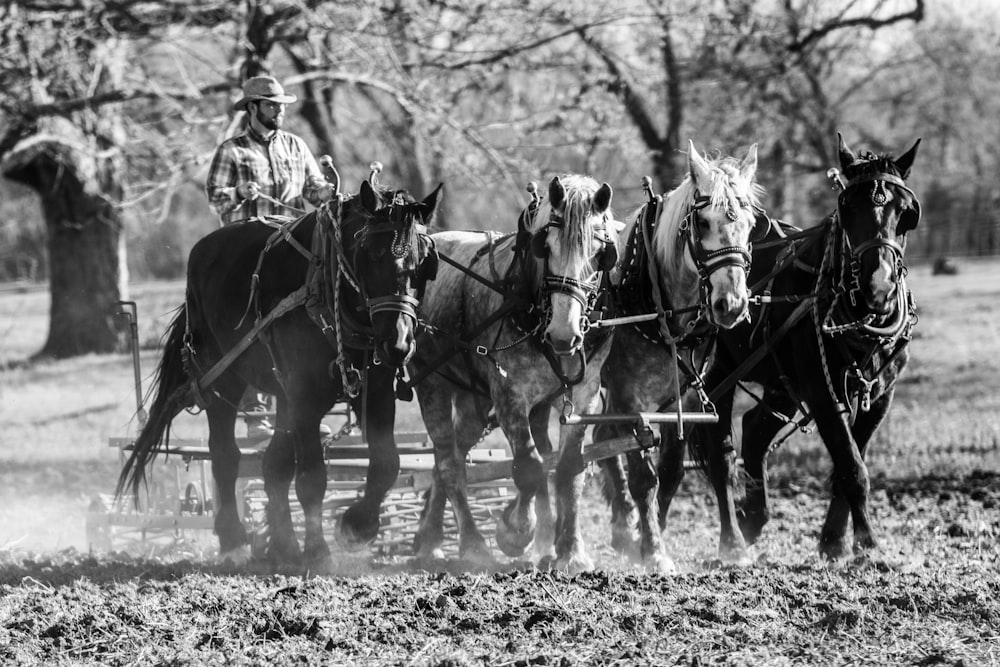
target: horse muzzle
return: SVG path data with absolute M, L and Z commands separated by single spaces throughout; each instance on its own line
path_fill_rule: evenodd
M 375 334 L 376 346 L 383 362 L 397 368 L 404 366 L 415 353 L 415 330 L 417 318 L 416 308 L 419 303 L 416 299 L 407 295 L 394 295 L 368 300 L 368 306 Z
M 746 296 L 732 294 L 728 294 L 723 297 L 713 300 L 711 308 L 711 321 L 717 326 L 723 329 L 731 329 L 748 317 L 748 300 Z

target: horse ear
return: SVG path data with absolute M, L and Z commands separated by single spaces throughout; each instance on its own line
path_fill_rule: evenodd
M 557 175 L 549 182 L 549 197 L 550 205 L 553 210 L 558 209 L 562 206 L 565 195 L 565 189 Z
M 375 213 L 378 209 L 382 207 L 382 202 L 380 197 L 371 185 L 368 180 L 363 180 L 360 189 L 361 201 L 364 209 L 370 213 Z
M 429 225 L 435 213 L 443 186 L 443 181 L 420 203 L 420 213 L 424 223 Z
M 609 208 L 613 195 L 613 191 L 610 185 L 606 183 L 603 183 L 594 195 L 592 207 L 596 213 L 601 214 L 605 212 Z
M 857 161 L 857 157 L 852 150 L 848 147 L 841 134 L 838 131 L 838 147 L 839 159 L 842 171 L 852 164 Z
M 710 179 L 710 167 L 701 155 L 697 151 L 692 140 L 689 139 L 688 156 L 688 163 L 690 176 L 696 184 L 701 183 L 707 183 Z
M 918 138 L 912 147 L 907 152 L 897 159 L 894 162 L 900 174 L 901 178 L 906 179 L 908 177 L 919 146 L 922 139 Z
M 749 149 L 746 156 L 740 165 L 740 174 L 748 183 L 752 183 L 757 169 L 757 143 L 753 143 Z

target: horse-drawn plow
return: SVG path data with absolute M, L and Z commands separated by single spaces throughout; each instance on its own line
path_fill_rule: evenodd
M 172 439 L 169 448 L 157 454 L 146 491 L 137 502 L 134 495 L 103 494 L 93 500 L 86 517 L 88 545 L 95 550 L 149 550 L 181 540 L 193 540 L 214 530 L 215 494 L 207 439 Z M 432 485 L 433 451 L 424 431 L 397 432 L 402 471 L 382 506 L 380 534 L 372 546 L 373 552 L 384 555 L 407 554 L 423 505 L 423 493 Z M 367 464 L 367 446 L 360 432 L 351 427 L 327 441 L 324 450 L 328 474 L 327 491 L 323 505 L 324 523 L 332 544 L 337 516 L 363 494 Z M 264 443 L 236 438 L 242 450 L 237 485 L 238 509 L 242 522 L 253 539 L 255 549 L 263 544 L 266 533 L 265 509 L 266 497 L 260 469 Z M 469 487 L 476 518 L 486 525 L 509 499 L 510 491 L 501 471 L 510 469 L 508 450 L 496 446 L 473 451 L 469 463 L 472 470 L 484 465 L 491 471 Z M 114 437 L 108 442 L 123 462 L 133 444 L 133 438 Z M 350 426 L 346 409 L 332 415 L 345 418 L 344 426 Z M 301 524 L 301 517 L 294 517 L 296 525 Z M 291 505 L 296 507 L 293 488 Z
M 170 438 L 168 447 L 157 451 L 142 494 L 100 494 L 92 499 L 86 515 L 86 541 L 91 550 L 149 553 L 181 543 L 193 543 L 209 537 L 214 529 L 216 494 L 207 437 Z M 434 451 L 425 430 L 395 431 L 394 436 L 400 457 L 400 473 L 381 507 L 379 536 L 369 548 L 375 555 L 404 556 L 410 554 L 424 504 L 424 495 L 433 482 Z M 329 543 L 335 544 L 337 517 L 364 494 L 369 448 L 347 404 L 338 404 L 323 422 L 337 425 L 323 443 L 327 474 L 327 489 L 323 504 L 323 522 Z M 470 507 L 478 525 L 484 526 L 484 537 L 493 542 L 495 520 L 514 496 L 511 450 L 500 438 L 484 438 L 484 442 L 469 452 L 466 460 Z M 657 444 L 656 427 L 662 423 L 713 423 L 718 417 L 710 413 L 648 412 L 627 415 L 561 414 L 558 419 L 560 426 L 623 423 L 632 425 L 633 435 L 589 443 L 584 449 L 584 460 L 589 463 Z M 238 513 L 256 551 L 266 544 L 266 496 L 262 475 L 262 456 L 268 442 L 236 437 L 241 452 L 237 485 Z M 135 302 L 122 302 L 122 312 L 130 321 L 137 419 L 146 420 L 138 346 Z M 108 445 L 116 453 L 120 464 L 125 462 L 136 442 L 133 436 L 110 437 Z M 457 552 L 457 527 L 450 511 L 446 512 L 444 552 Z M 297 506 L 293 484 L 290 497 L 296 531 L 301 533 L 303 520 Z M 546 471 L 552 472 L 560 454 L 556 451 L 543 456 Z

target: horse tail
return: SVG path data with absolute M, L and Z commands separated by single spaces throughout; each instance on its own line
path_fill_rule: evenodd
M 146 423 L 140 430 L 130 454 L 123 466 L 116 486 L 115 497 L 120 497 L 126 490 L 130 490 L 138 506 L 140 488 L 145 485 L 146 470 L 162 444 L 169 437 L 168 430 L 173 419 L 185 408 L 194 404 L 191 388 L 191 379 L 186 370 L 182 355 L 188 326 L 187 319 L 187 308 L 182 305 L 164 335 L 163 354 L 158 365 L 154 382 L 153 400 Z

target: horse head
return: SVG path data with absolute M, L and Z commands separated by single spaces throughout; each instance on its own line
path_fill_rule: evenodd
M 433 221 L 442 186 L 440 185 L 422 201 L 418 202 L 403 191 L 378 191 L 367 181 L 363 181 L 358 198 L 363 223 L 353 232 L 356 240 L 353 251 L 353 264 L 371 321 L 376 350 L 381 360 L 397 368 L 402 368 L 415 351 L 416 310 L 427 282 L 436 278 L 438 257 L 426 227 Z
M 907 233 L 916 227 L 920 218 L 919 201 L 906 184 L 919 144 L 919 138 L 905 154 L 895 160 L 891 155 L 855 154 L 847 145 L 842 136 L 838 134 L 841 191 L 838 197 L 837 216 L 843 235 L 844 277 L 853 293 L 859 292 L 869 313 L 882 317 L 892 314 L 901 293 L 899 288 L 906 270 L 903 261 Z
M 749 295 L 747 281 L 751 258 L 751 243 L 765 237 L 770 227 L 770 220 L 760 212 L 759 197 L 762 189 L 755 181 L 757 165 L 757 146 L 752 144 L 742 162 L 730 157 L 709 160 L 698 153 L 693 143 L 689 141 L 688 172 L 681 184 L 668 195 L 658 222 L 654 241 L 668 291 L 692 301 L 699 300 L 711 323 L 722 328 L 732 328 L 748 316 Z
M 539 282 L 542 288 L 546 317 L 543 338 L 555 353 L 563 356 L 576 354 L 582 347 L 589 320 L 589 315 L 595 304 L 600 286 L 602 272 L 610 271 L 618 262 L 617 234 L 610 206 L 613 193 L 611 187 L 586 176 L 568 174 L 555 177 L 549 182 L 548 199 L 533 201 L 534 215 L 527 222 L 531 240 L 532 255 L 538 260 Z

